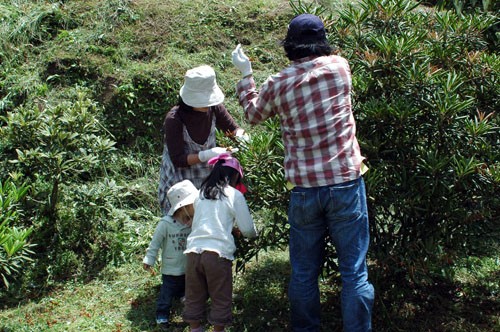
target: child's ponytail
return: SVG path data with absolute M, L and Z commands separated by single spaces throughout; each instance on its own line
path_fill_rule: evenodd
M 224 189 L 227 185 L 231 185 L 232 183 L 237 184 L 241 182 L 241 177 L 239 172 L 235 169 L 231 167 L 224 167 L 226 160 L 222 159 L 218 159 L 213 165 L 212 171 L 202 183 L 200 189 L 201 194 L 202 192 L 202 197 L 213 200 L 220 199 L 225 196 Z

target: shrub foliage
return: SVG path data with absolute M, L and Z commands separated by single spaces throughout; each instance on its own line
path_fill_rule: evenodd
M 362 151 L 371 169 L 366 175 L 372 239 L 370 254 L 377 266 L 375 279 L 380 280 L 389 276 L 406 279 L 412 282 L 425 282 L 437 277 L 451 278 L 453 262 L 459 256 L 477 252 L 478 244 L 485 243 L 497 236 L 499 227 L 500 165 L 499 115 L 495 112 L 500 109 L 500 59 L 497 51 L 498 37 L 491 39 L 489 34 L 500 18 L 490 13 L 477 12 L 468 14 L 419 8 L 416 2 L 405 0 L 363 0 L 359 4 L 339 10 L 338 15 L 322 14 L 330 32 L 329 40 L 350 63 L 353 76 L 353 93 L 354 109 Z M 298 13 L 314 9 L 300 3 L 294 7 Z
M 71 250 L 77 259 L 81 255 L 90 255 L 81 248 L 86 243 L 94 242 L 99 238 L 87 229 L 83 229 L 73 220 L 66 220 L 60 216 L 60 202 L 66 194 L 74 199 L 64 199 L 69 207 L 77 208 L 75 201 L 77 197 L 67 188 L 74 188 L 84 182 L 97 179 L 106 172 L 108 158 L 114 151 L 114 142 L 108 138 L 106 132 L 98 118 L 98 110 L 94 102 L 88 99 L 84 89 L 76 89 L 70 91 L 67 101 L 59 104 L 26 105 L 6 114 L 2 119 L 4 124 L 0 129 L 0 153 L 3 157 L 1 176 L 5 178 L 10 174 L 25 178 L 31 185 L 24 206 L 27 216 L 24 226 L 35 230 L 32 235 L 34 243 L 38 244 L 36 251 L 39 260 L 46 260 L 51 264 L 57 262 L 56 256 L 66 255 L 65 250 Z M 77 233 L 79 240 L 73 239 L 67 246 L 60 246 Z M 92 215 L 88 213 L 86 221 L 97 227 L 93 222 Z M 93 202 L 87 202 L 92 209 Z M 42 264 L 43 270 L 47 267 Z
M 29 248 L 33 246 L 28 242 L 28 237 L 32 231 L 32 228 L 19 227 L 18 223 L 19 217 L 22 213 L 19 204 L 25 197 L 28 189 L 25 185 L 18 186 L 9 179 L 0 184 L 0 273 L 1 281 L 5 287 L 9 287 L 9 279 L 11 279 L 21 272 L 21 270 L 27 262 L 31 261 L 30 254 L 34 253 Z
M 452 279 L 454 260 L 463 255 L 476 254 L 494 244 L 499 230 L 500 182 L 500 164 L 499 115 L 495 112 L 500 109 L 500 59 L 496 50 L 498 36 L 492 39 L 489 33 L 500 19 L 491 13 L 478 12 L 466 14 L 422 8 L 409 0 L 363 0 L 358 4 L 330 13 L 323 7 L 291 1 L 295 14 L 312 13 L 322 16 L 330 32 L 329 40 L 350 63 L 353 77 L 353 102 L 358 131 L 358 138 L 370 170 L 365 176 L 367 188 L 372 240 L 369 259 L 375 263 L 373 279 L 377 283 L 383 280 L 406 280 L 412 284 L 426 283 L 439 278 Z M 248 149 L 240 149 L 238 155 L 247 169 L 251 169 L 247 181 L 258 189 L 258 196 L 248 195 L 251 206 L 270 206 L 270 225 L 259 244 L 264 247 L 286 242 L 286 193 L 283 173 L 275 165 L 282 150 L 278 139 L 263 143 L 256 138 Z M 263 174 L 260 156 L 253 155 L 263 144 L 271 155 L 265 156 L 269 173 Z M 324 270 L 329 273 L 335 265 L 335 253 L 330 249 Z M 267 124 L 274 137 L 278 137 L 280 127 Z M 246 244 L 241 247 L 242 252 L 250 250 Z

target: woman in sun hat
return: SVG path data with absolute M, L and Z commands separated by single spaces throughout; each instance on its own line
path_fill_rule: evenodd
M 163 127 L 164 143 L 164 148 L 160 173 L 159 192 L 159 201 L 162 215 L 166 215 L 171 207 L 166 195 L 170 187 L 174 184 L 185 179 L 190 180 L 198 189 L 203 180 L 210 172 L 208 160 L 222 153 L 228 153 L 227 148 L 216 147 L 216 128 L 230 134 L 247 140 L 247 135 L 236 123 L 223 105 L 224 95 L 217 83 L 214 69 L 207 65 L 203 65 L 186 71 L 184 84 L 180 90 L 179 103 L 172 108 L 165 118 Z

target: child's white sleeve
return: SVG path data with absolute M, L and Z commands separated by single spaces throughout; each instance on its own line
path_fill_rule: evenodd
M 158 254 L 159 249 L 161 248 L 164 240 L 167 234 L 167 225 L 165 221 L 161 220 L 156 227 L 153 237 L 146 251 L 146 254 L 143 260 L 143 263 L 152 266 L 155 264 Z
M 247 237 L 252 238 L 257 236 L 257 232 L 247 204 L 245 199 L 243 195 L 238 192 L 234 197 L 234 210 L 235 218 L 238 228 L 241 232 L 243 236 Z

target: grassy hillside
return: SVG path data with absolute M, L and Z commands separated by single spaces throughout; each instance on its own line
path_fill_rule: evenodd
M 139 136 L 156 132 L 165 111 L 176 102 L 176 96 L 186 70 L 201 64 L 208 64 L 215 67 L 221 87 L 228 96 L 227 104 L 235 114 L 234 84 L 239 75 L 230 60 L 230 53 L 237 43 L 242 43 L 255 61 L 255 69 L 262 77 L 284 65 L 283 53 L 277 51 L 277 43 L 284 35 L 287 23 L 292 14 L 287 1 L 172 1 L 126 0 L 96 1 L 85 1 L 46 2 L 40 1 L 6 1 L 3 8 L 12 15 L 19 15 L 11 24 L 23 24 L 15 31 L 17 36 L 3 35 L 5 55 L 13 55 L 8 59 L 15 73 L 10 72 L 3 89 L 11 94 L 2 101 L 7 109 L 34 99 L 39 103 L 56 102 L 64 89 L 78 84 L 89 89 L 92 98 L 99 101 L 106 109 L 106 119 L 113 117 L 127 117 L 134 122 L 133 128 L 112 127 L 111 130 L 118 142 L 133 145 Z M 8 43 L 10 39 L 17 43 L 17 51 Z M 7 25 L 3 31 L 10 32 Z M 158 148 L 160 142 L 154 142 Z

